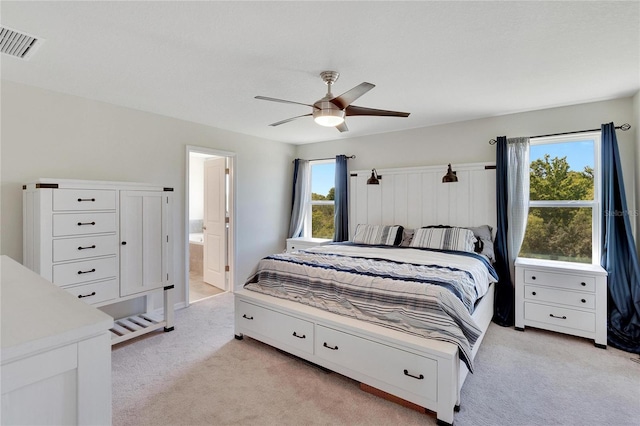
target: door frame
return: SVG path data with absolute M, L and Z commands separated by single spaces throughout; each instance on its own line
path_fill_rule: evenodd
M 185 145 L 185 199 L 183 251 L 185 264 L 184 277 L 184 295 L 186 308 L 190 305 L 189 298 L 189 197 L 190 179 L 189 175 L 190 165 L 190 153 L 197 153 L 227 158 L 229 171 L 229 191 L 227 195 L 229 206 L 229 231 L 227 244 L 229 273 L 228 291 L 233 292 L 235 287 L 236 265 L 236 231 L 235 227 L 236 217 L 236 196 L 235 192 L 236 184 L 236 179 L 234 171 L 236 164 L 236 152 L 225 151 L 199 146 Z

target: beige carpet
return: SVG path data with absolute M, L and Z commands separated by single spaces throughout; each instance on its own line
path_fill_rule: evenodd
M 337 374 L 328 373 L 249 338 L 240 341 L 233 339 L 233 294 L 224 293 L 176 312 L 176 328 L 174 332 L 152 334 L 136 341 L 119 345 L 113 351 L 113 425 L 435 425 L 435 416 L 416 412 L 360 391 L 357 383 Z M 599 350 L 588 340 L 532 329 L 522 332 L 492 324 L 476 358 L 476 373 L 469 376 L 462 390 L 462 409 L 455 416 L 455 425 L 640 425 L 640 365 L 630 360 L 634 355 L 613 349 Z

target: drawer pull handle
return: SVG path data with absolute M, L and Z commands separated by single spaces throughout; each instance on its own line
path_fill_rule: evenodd
M 249 317 L 245 314 L 243 314 L 243 318 L 250 320 L 253 320 L 254 318 L 253 316 Z
M 404 371 L 404 375 L 420 380 L 423 380 L 425 375 L 421 374 L 418 376 L 413 375 L 408 372 L 409 371 L 405 369 Z
M 80 226 L 90 225 L 94 225 L 97 223 L 93 222 L 78 222 L 77 225 Z
M 567 319 L 567 317 L 565 316 L 558 316 L 551 314 L 550 313 L 550 317 L 556 318 L 559 319 Z
M 581 299 L 582 304 L 583 303 L 586 303 L 586 299 Z
M 303 334 L 302 336 L 298 335 L 297 334 L 294 330 L 293 335 L 293 336 L 301 339 L 305 339 L 306 337 L 307 336 Z
M 82 298 L 94 296 L 96 295 L 96 292 L 95 291 L 91 293 L 86 295 L 78 295 L 78 298 Z
M 94 267 L 93 269 L 86 271 L 78 271 L 77 274 L 79 275 L 95 272 L 96 270 Z
M 81 247 L 83 246 L 78 247 L 78 250 L 93 249 L 97 248 L 96 247 L 96 245 L 92 245 L 92 246 Z
M 96 200 L 97 199 L 93 198 L 88 199 L 90 198 L 85 199 L 81 198 L 78 198 L 77 201 L 80 202 L 90 201 L 91 202 L 95 202 Z
M 327 348 L 331 350 L 338 350 L 338 346 L 334 346 L 334 347 L 329 346 L 325 341 L 323 344 L 323 347 Z
M 532 293 L 532 295 L 536 296 L 534 295 L 538 294 L 534 291 Z

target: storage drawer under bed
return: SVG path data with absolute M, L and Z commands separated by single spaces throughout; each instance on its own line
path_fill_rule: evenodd
M 236 323 L 249 330 L 257 333 L 262 336 L 272 339 L 286 345 L 308 353 L 313 355 L 314 324 L 310 322 L 265 308 L 241 301 L 240 300 L 236 314 Z
M 340 331 L 327 327 L 316 325 L 316 337 L 315 352 L 317 356 L 330 362 L 378 379 L 398 388 L 412 392 L 433 401 L 437 401 L 437 361 Z

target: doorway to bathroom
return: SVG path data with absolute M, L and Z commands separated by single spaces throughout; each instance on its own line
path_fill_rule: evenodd
M 233 255 L 233 166 L 234 154 L 201 147 L 187 146 L 187 181 L 186 224 L 187 236 L 185 255 L 186 260 L 185 299 L 190 304 L 229 291 L 232 287 Z

